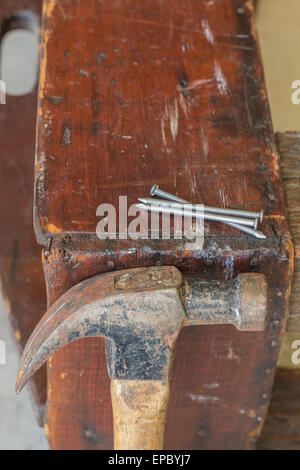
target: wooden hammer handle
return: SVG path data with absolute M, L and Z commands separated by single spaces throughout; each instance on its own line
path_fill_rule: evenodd
M 114 450 L 161 450 L 163 447 L 163 441 L 165 425 L 165 421 L 169 392 L 169 382 L 156 381 L 122 380 L 111 380 L 111 395 L 113 408 L 114 430 Z

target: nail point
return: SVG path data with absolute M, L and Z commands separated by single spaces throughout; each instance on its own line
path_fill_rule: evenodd
M 267 238 L 266 235 L 259 231 L 257 231 L 257 237 L 261 239 L 266 239 Z

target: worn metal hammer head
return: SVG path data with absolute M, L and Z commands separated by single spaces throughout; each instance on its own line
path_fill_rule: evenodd
M 50 356 L 71 342 L 84 337 L 104 337 L 106 341 L 106 352 L 108 371 L 111 378 L 126 380 L 163 380 L 168 378 L 173 348 L 180 331 L 184 326 L 233 323 L 239 330 L 252 331 L 264 330 L 267 308 L 267 284 L 264 276 L 260 274 L 243 274 L 230 281 L 206 281 L 194 278 L 184 278 L 176 267 L 165 266 L 161 267 L 137 268 L 98 275 L 80 283 L 69 290 L 55 302 L 42 318 L 33 332 L 24 350 L 17 379 L 16 390 L 20 391 L 32 375 Z

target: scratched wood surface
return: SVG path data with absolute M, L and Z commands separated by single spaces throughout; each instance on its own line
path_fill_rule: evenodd
M 172 377 L 170 383 L 171 390 L 166 424 L 165 447 L 172 449 L 194 449 L 253 448 L 258 437 L 268 406 L 286 307 L 290 277 L 288 252 L 285 248 L 278 260 L 278 248 L 266 247 L 261 251 L 249 243 L 247 249 L 234 245 L 233 241 L 219 239 L 217 249 L 208 243 L 205 252 L 193 257 L 176 253 L 174 246 L 166 247 L 166 252 L 145 252 L 137 247 L 137 256 L 108 254 L 83 241 L 83 245 L 64 240 L 54 242 L 49 256 L 43 260 L 50 305 L 71 286 L 92 275 L 114 269 L 153 265 L 158 261 L 162 264 L 176 265 L 184 272 L 201 272 L 204 278 L 221 279 L 234 277 L 239 272 L 255 271 L 265 273 L 269 283 L 269 307 L 270 317 L 266 333 L 240 333 L 230 326 L 187 327 L 181 334 L 177 343 Z M 99 449 L 112 448 L 113 442 L 112 416 L 109 381 L 106 370 L 103 340 L 91 338 L 77 341 L 55 354 L 48 364 L 48 409 L 46 429 L 52 448 Z M 228 242 L 232 251 L 228 252 Z
M 18 97 L 6 95 L 6 104 L 0 104 L 0 189 L 1 193 L 0 202 L 0 268 L 1 288 L 10 322 L 21 351 L 46 307 L 46 294 L 40 257 L 40 249 L 37 245 L 33 230 L 33 187 L 34 181 L 33 174 L 35 147 L 35 134 L 37 95 L 37 89 L 27 95 Z M 42 0 L 2 0 L 0 7 L 0 39 L 5 35 L 11 19 L 21 10 L 29 11 L 40 17 L 42 4 Z M 46 396 L 46 369 L 44 368 L 32 379 L 32 391 L 36 405 L 35 409 L 39 422 L 42 423 Z
M 172 376 L 164 448 L 175 449 L 201 448 L 205 449 L 254 448 L 267 410 L 280 343 L 286 316 L 292 268 L 293 250 L 287 223 L 276 148 L 271 123 L 253 17 L 252 2 L 241 0 L 180 1 L 172 3 L 163 0 L 138 2 L 134 0 L 91 1 L 45 0 L 40 88 L 36 170 L 35 228 L 38 241 L 45 246 L 43 261 L 49 305 L 74 284 L 95 274 L 116 269 L 163 264 L 175 265 L 185 272 L 201 272 L 205 278 L 229 279 L 239 273 L 252 271 L 266 273 L 269 286 L 269 319 L 266 333 L 239 333 L 230 326 L 188 328 L 179 337 Z M 171 240 L 101 241 L 95 235 L 97 206 L 104 201 L 116 204 L 120 194 L 127 195 L 129 204 L 134 203 L 138 195 L 145 195 L 154 182 L 184 198 L 212 205 L 236 206 L 256 210 L 263 208 L 267 214 L 262 228 L 268 239 L 259 241 L 221 224 L 207 224 L 204 248 L 197 251 L 186 250 L 184 242 Z M 46 429 L 52 449 L 103 449 L 112 447 L 112 415 L 109 387 L 102 340 L 89 338 L 70 345 L 55 355 L 48 364 L 48 403 Z
M 267 217 L 264 230 L 269 235 L 282 230 L 280 192 L 278 188 L 278 164 L 263 78 L 263 72 L 254 29 L 251 2 L 228 0 L 177 2 L 170 7 L 167 1 L 137 4 L 134 0 L 98 2 L 67 1 L 46 0 L 45 4 L 39 104 L 35 227 L 39 242 L 45 243 L 47 238 L 70 233 L 94 233 L 98 220 L 96 209 L 100 203 L 112 203 L 117 209 L 119 195 L 128 195 L 128 206 L 137 201 L 137 197 L 148 195 L 153 182 L 180 195 L 185 199 L 210 205 L 240 207 L 253 210 L 265 209 Z M 240 236 L 240 232 L 221 224 L 210 224 L 210 233 Z

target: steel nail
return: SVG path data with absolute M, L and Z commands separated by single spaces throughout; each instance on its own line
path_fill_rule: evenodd
M 257 218 L 256 221 L 255 229 L 254 229 L 234 223 L 224 222 L 226 224 L 246 233 L 254 236 L 261 239 L 266 239 L 266 236 L 261 232 L 256 230 L 257 226 Z M 189 204 L 189 202 L 170 193 L 168 193 L 160 189 L 160 193 L 161 197 L 165 197 L 166 200 L 173 201 L 180 203 Z M 153 189 L 155 193 L 155 187 L 159 188 L 158 187 L 157 185 L 153 185 L 151 189 Z M 150 198 L 140 198 L 139 200 L 145 201 L 146 199 L 150 200 Z M 263 211 L 260 212 L 262 221 Z M 151 201 L 157 201 L 157 199 L 151 199 Z M 165 202 L 166 204 L 166 201 L 162 201 Z
M 160 189 L 157 184 L 155 184 L 151 187 L 150 192 L 150 196 L 159 196 L 166 199 L 176 202 L 183 203 L 188 202 L 172 194 Z
M 221 208 L 209 206 L 204 206 L 204 211 L 212 213 L 228 215 L 233 215 L 250 218 L 259 219 L 261 223 L 263 219 L 263 210 L 259 212 L 245 211 L 245 210 Z M 150 196 L 159 196 L 165 199 L 176 202 L 181 203 L 187 203 L 189 202 L 159 188 L 157 184 L 154 184 L 150 190 Z
M 183 206 L 176 207 L 176 202 L 174 205 L 165 207 L 165 206 L 158 205 L 136 204 L 136 206 L 140 209 L 155 212 L 159 212 L 168 214 L 183 215 L 189 217 L 193 217 L 208 220 L 220 222 L 235 223 L 242 225 L 249 226 L 254 228 L 256 221 L 242 218 L 217 214 L 205 213 L 198 213 L 193 210 L 193 205 L 191 203 L 191 209 L 187 209 Z M 194 208 L 196 208 L 195 204 Z

